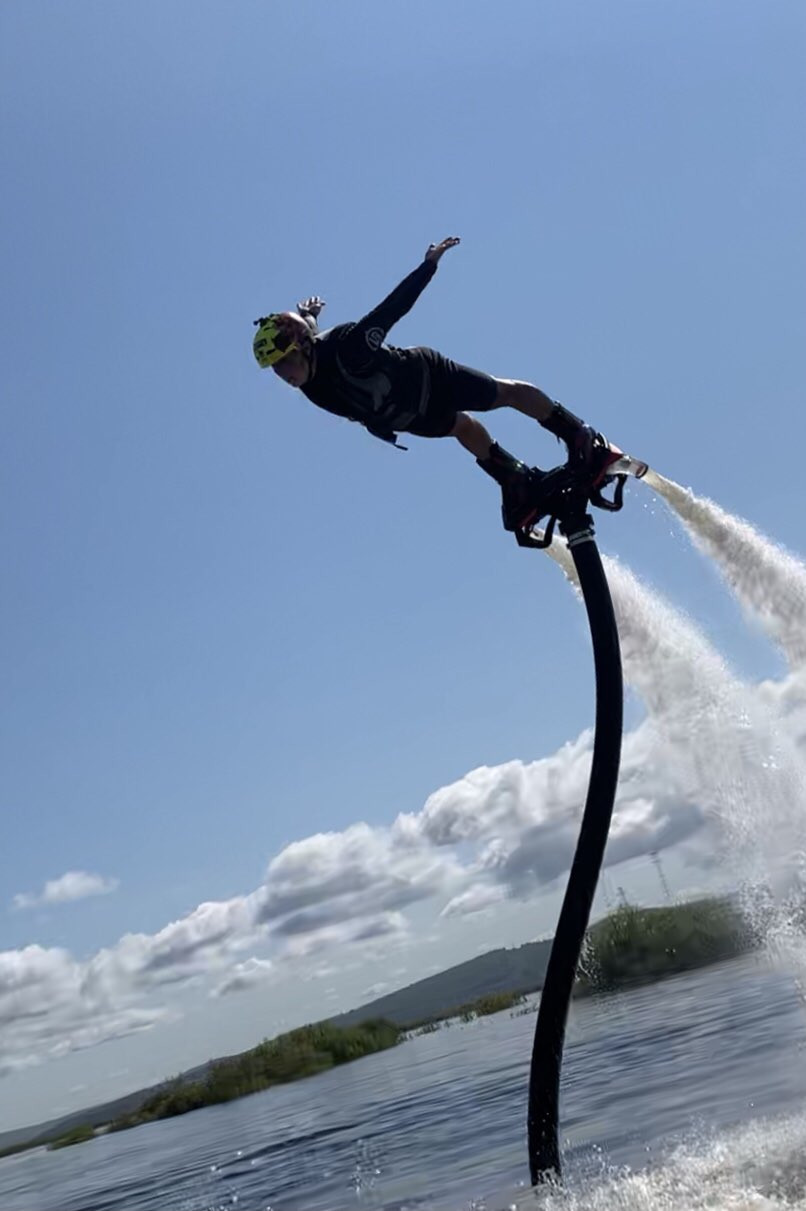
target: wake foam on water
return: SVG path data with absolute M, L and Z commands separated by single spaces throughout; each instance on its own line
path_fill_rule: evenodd
M 806 1208 L 806 1115 L 776 1120 L 759 1120 L 730 1131 L 677 1148 L 664 1163 L 641 1172 L 613 1171 L 580 1183 L 570 1174 L 564 1187 L 545 1187 L 487 1202 L 488 1211 L 778 1211 Z M 485 1203 L 479 1203 L 475 1211 L 485 1211 Z

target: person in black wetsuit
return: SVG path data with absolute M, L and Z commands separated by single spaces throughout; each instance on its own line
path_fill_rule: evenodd
M 504 526 L 515 529 L 528 495 L 528 468 L 496 443 L 482 423 L 467 413 L 510 407 L 534 419 L 568 446 L 569 460 L 585 465 L 590 458 L 595 431 L 535 386 L 527 382 L 498 378 L 456 363 L 429 347 L 399 348 L 384 343 L 392 326 L 407 314 L 434 275 L 443 253 L 460 242 L 451 237 L 429 247 L 421 264 L 400 283 L 393 292 L 361 320 L 318 332 L 317 319 L 325 303 L 316 295 L 299 304 L 296 312 L 276 313 L 255 321 L 254 353 L 260 367 L 271 367 L 285 382 L 299 390 L 318 407 L 359 423 L 380 439 L 396 444 L 400 431 L 424 437 L 455 437 L 502 489 Z

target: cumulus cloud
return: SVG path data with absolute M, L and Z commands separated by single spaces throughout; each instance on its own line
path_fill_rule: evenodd
M 6 1073 L 148 1029 L 173 1015 L 165 1008 L 127 1006 L 119 999 L 115 1001 L 94 995 L 84 985 L 85 966 L 63 949 L 32 945 L 19 950 L 0 953 L 0 1072 Z
M 75 901 L 94 896 L 109 894 L 118 888 L 120 882 L 115 878 L 109 878 L 96 874 L 80 871 L 68 871 L 64 875 L 46 882 L 41 892 L 37 893 L 27 892 L 19 893 L 13 897 L 13 906 L 18 910 L 41 906 L 52 905 Z
M 378 912 L 393 911 L 431 897 L 448 885 L 459 868 L 453 856 L 435 853 L 426 836 L 413 825 L 411 817 L 402 816 L 388 829 L 371 827 L 364 823 L 356 824 L 339 833 L 318 834 L 288 846 L 270 862 L 257 916 L 259 921 L 272 924 L 274 933 L 289 935 L 317 932 L 328 925 L 368 917 Z
M 401 909 L 449 888 L 460 867 L 452 855 L 438 853 L 405 819 L 389 828 L 376 830 L 362 823 L 340 833 L 315 836 L 288 846 L 271 860 L 264 883 L 252 893 L 227 900 L 207 902 L 153 934 L 129 933 L 81 963 L 66 952 L 35 947 L 0 955 L 0 1023 L 10 1026 L 0 1056 L 0 1070 L 4 1071 L 146 1029 L 171 1017 L 174 1012 L 153 1002 L 192 982 L 215 982 L 211 992 L 219 996 L 255 987 L 278 962 L 292 963 L 302 977 L 311 960 L 345 951 L 372 954 L 381 943 L 385 949 L 407 936 L 408 925 Z M 258 942 L 276 948 L 272 959 L 250 959 L 232 964 L 238 953 Z
M 386 981 L 379 981 L 362 990 L 361 997 L 369 1000 L 377 998 L 387 991 L 391 988 L 391 984 Z
M 357 823 L 340 833 L 320 834 L 291 844 L 270 861 L 263 884 L 250 894 L 219 902 L 207 902 L 153 934 L 129 934 L 81 963 L 64 951 L 32 947 L 0 956 L 0 1024 L 5 1025 L 0 1071 L 6 1071 L 148 1029 L 171 1017 L 171 1010 L 153 1001 L 192 981 L 207 982 L 215 997 L 249 991 L 290 964 L 297 978 L 307 979 L 314 970 L 332 971 L 335 957 L 343 971 L 345 950 L 356 957 L 387 953 L 409 935 L 405 910 L 415 904 L 447 898 L 442 917 L 470 914 L 512 896 L 529 896 L 567 871 L 576 836 L 590 759 L 591 736 L 586 733 L 551 756 L 532 763 L 510 762 L 497 768 L 481 767 L 431 796 L 421 812 L 401 816 L 387 829 Z M 612 862 L 695 835 L 703 813 L 670 795 L 662 746 L 649 725 L 643 725 L 625 741 L 623 774 L 608 853 Z M 272 957 L 236 960 L 239 953 L 258 942 Z
M 263 960 L 251 956 L 247 961 L 236 964 L 222 981 L 212 990 L 211 995 L 217 997 L 250 990 L 256 986 L 265 982 L 274 970 L 274 964 L 269 959 Z
M 263 932 L 255 920 L 256 896 L 236 897 L 228 901 L 204 902 L 184 918 L 169 924 L 155 934 L 126 934 L 112 947 L 100 950 L 86 965 L 83 977 L 83 988 L 93 995 L 113 997 L 120 994 L 148 991 L 160 986 L 182 983 L 223 968 L 235 953 L 251 943 Z
M 153 934 L 128 934 L 82 963 L 63 950 L 32 947 L 0 955 L 0 1023 L 3 1037 L 0 1073 L 145 1030 L 171 1017 L 171 1010 L 153 1001 L 192 980 L 205 981 L 217 997 L 254 989 L 289 963 L 303 980 L 323 957 L 329 972 L 336 956 L 342 969 L 345 949 L 357 955 L 385 954 L 408 935 L 408 906 L 444 898 L 443 918 L 470 914 L 511 897 L 530 896 L 566 873 L 576 839 L 589 766 L 591 738 L 587 733 L 549 757 L 532 763 L 510 762 L 498 768 L 482 767 L 432 795 L 421 812 L 400 816 L 389 829 L 357 824 L 339 833 L 316 835 L 288 846 L 270 861 L 264 883 L 252 893 L 225 901 L 205 903 Z M 702 810 L 676 794 L 667 749 L 649 722 L 625 738 L 623 771 L 607 859 L 611 863 L 687 839 L 692 852 L 704 818 Z M 238 959 L 238 954 L 258 941 L 272 957 Z
M 408 933 L 408 924 L 403 914 L 396 912 L 386 912 L 361 921 L 333 924 L 293 938 L 288 941 L 283 953 L 293 959 L 305 958 L 333 950 L 340 950 L 346 947 L 370 943 L 383 939 L 387 950 L 390 943 L 405 938 Z
M 507 896 L 504 887 L 482 883 L 473 885 L 465 891 L 454 897 L 445 905 L 440 915 L 446 918 L 454 916 L 460 916 L 469 915 L 486 910 L 500 903 Z
M 588 731 L 550 756 L 531 763 L 517 761 L 473 771 L 429 797 L 418 820 L 422 833 L 438 847 L 475 843 L 475 857 L 455 881 L 456 891 L 442 911 L 443 917 L 470 914 L 508 898 L 524 898 L 548 888 L 568 872 L 578 838 L 581 807 L 585 800 L 592 752 L 592 734 Z M 660 730 L 648 719 L 624 739 L 620 780 L 605 859 L 608 866 L 685 841 L 696 850 L 696 839 L 706 823 L 706 811 L 680 788 L 674 750 Z
M 0 1073 L 147 1029 L 171 1017 L 172 1010 L 154 1002 L 193 981 L 207 985 L 214 997 L 248 991 L 284 972 L 304 981 L 391 951 L 408 937 L 407 911 L 414 905 L 443 904 L 442 919 L 480 912 L 508 899 L 530 897 L 566 876 L 577 839 L 590 768 L 592 735 L 586 731 L 553 754 L 533 762 L 511 761 L 497 767 L 482 766 L 430 795 L 420 811 L 401 814 L 388 828 L 357 823 L 339 832 L 323 833 L 293 842 L 271 858 L 260 887 L 226 901 L 208 901 L 153 934 L 131 933 L 83 962 L 64 951 L 34 946 L 0 955 Z M 676 845 L 694 866 L 706 869 L 729 831 L 724 825 L 731 809 L 748 819 L 750 802 L 791 849 L 789 834 L 779 828 L 784 798 L 797 812 L 802 798 L 787 771 L 788 753 L 767 743 L 771 734 L 754 711 L 760 704 L 767 717 L 782 720 L 800 753 L 806 741 L 806 672 L 753 690 L 737 681 L 698 631 L 623 571 L 609 565 L 622 638 L 625 672 L 646 703 L 648 718 L 624 738 L 620 781 L 605 860 L 610 865 Z M 113 881 L 83 872 L 69 872 L 37 892 L 18 895 L 17 908 L 111 891 Z M 258 945 L 264 957 L 243 958 L 244 949 Z M 744 843 L 758 846 L 758 833 L 749 831 Z

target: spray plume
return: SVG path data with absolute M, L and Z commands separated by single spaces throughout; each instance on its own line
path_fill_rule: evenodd
M 656 472 L 649 471 L 644 481 L 657 491 L 680 518 L 695 545 L 716 563 L 745 609 L 756 615 L 766 631 L 781 648 L 790 666 L 796 669 L 806 665 L 806 567 L 801 561 L 761 534 L 749 523 L 727 512 L 707 498 L 698 496 Z
M 666 756 L 662 767 L 669 770 L 676 794 L 701 806 L 712 825 L 717 825 L 724 847 L 747 885 L 768 884 L 778 899 L 790 888 L 802 841 L 803 766 L 789 735 L 782 732 L 775 717 L 753 689 L 738 679 L 696 625 L 644 584 L 615 559 L 604 557 L 620 634 L 625 678 L 642 698 Z M 578 583 L 571 555 L 563 544 L 556 541 L 547 549 L 577 589 Z

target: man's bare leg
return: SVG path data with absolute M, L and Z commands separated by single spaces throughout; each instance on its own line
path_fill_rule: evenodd
M 507 529 L 515 528 L 531 496 L 532 487 L 528 467 L 493 441 L 486 427 L 468 413 L 458 413 L 451 433 L 476 459 L 479 466 L 498 483 L 502 490 L 504 524 Z M 510 407 L 535 420 L 567 445 L 570 459 L 586 465 L 591 455 L 595 434 L 591 428 L 532 384 L 513 380 L 496 380 L 498 391 L 493 407 Z
M 586 464 L 590 458 L 595 434 L 593 429 L 559 403 L 553 400 L 532 384 L 515 380 L 495 379 L 498 391 L 493 407 L 510 407 L 536 420 L 544 428 L 566 444 L 570 458 Z
M 567 445 L 570 457 L 586 462 L 590 455 L 595 432 L 581 420 L 532 384 L 514 380 L 496 379 L 498 391 L 493 408 L 510 407 L 535 420 Z M 482 463 L 489 457 L 491 449 L 495 444 L 486 428 L 477 420 L 466 413 L 459 413 L 451 434 Z
M 489 432 L 478 420 L 466 413 L 458 413 L 454 427 L 450 434 L 458 440 L 463 447 L 467 450 L 479 461 L 483 461 L 489 457 L 493 441 Z
M 536 420 L 542 424 L 550 417 L 555 407 L 555 402 L 542 391 L 530 383 L 515 380 L 495 379 L 499 391 L 493 407 L 510 407 Z

